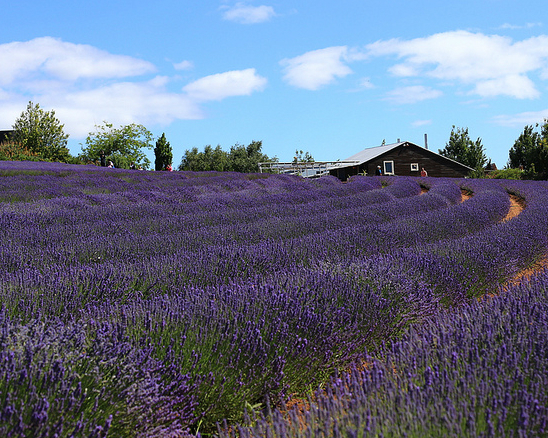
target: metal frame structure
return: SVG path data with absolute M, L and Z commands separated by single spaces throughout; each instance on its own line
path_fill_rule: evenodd
M 258 162 L 260 174 L 263 170 L 267 170 L 273 173 L 287 174 L 296 175 L 307 178 L 312 178 L 324 175 L 329 174 L 329 170 L 339 167 L 345 167 L 353 164 L 358 165 L 360 160 L 340 160 L 336 161 L 325 161 L 303 162 Z

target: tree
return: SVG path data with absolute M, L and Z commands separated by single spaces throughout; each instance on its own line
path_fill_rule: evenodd
M 295 154 L 293 161 L 294 164 L 301 163 L 309 163 L 314 162 L 314 159 L 312 155 L 307 151 L 305 152 L 303 157 L 303 151 L 301 150 L 297 150 L 296 149 Z
M 509 158 L 508 167 L 513 168 L 522 168 L 524 171 L 524 177 L 530 179 L 544 179 L 548 178 L 548 119 L 544 119 L 544 123 L 540 128 L 540 132 L 536 132 L 534 129 L 539 127 L 538 122 L 535 126 L 529 125 L 525 127 L 522 133 L 515 142 L 509 152 Z
M 154 149 L 155 159 L 155 171 L 166 170 L 167 166 L 172 164 L 173 158 L 172 148 L 171 148 L 170 144 L 166 139 L 164 132 L 161 137 L 156 141 L 156 145 Z
M 137 166 L 141 166 L 145 169 L 149 169 L 150 161 L 142 149 L 152 149 L 153 135 L 143 125 L 135 124 L 123 125 L 118 128 L 114 128 L 112 124 L 104 122 L 104 125 L 96 125 L 96 132 L 90 132 L 86 140 L 86 147 L 82 146 L 82 151 L 81 158 L 85 160 L 98 161 L 102 152 L 104 153 L 107 159 L 113 161 L 115 167 L 124 168 L 128 168 L 132 162 Z
M 261 153 L 262 145 L 262 141 L 253 141 L 247 146 L 237 144 L 231 147 L 230 152 L 224 152 L 219 144 L 214 150 L 210 145 L 205 146 L 204 151 L 200 153 L 196 147 L 185 151 L 180 165 L 178 170 L 195 171 L 233 171 L 245 173 L 258 172 L 259 168 L 258 163 L 263 162 L 270 161 L 267 155 Z
M 55 111 L 45 111 L 40 108 L 39 104 L 34 105 L 30 100 L 26 109 L 15 122 L 12 128 L 13 132 L 10 138 L 12 142 L 17 143 L 23 148 L 47 160 L 56 161 L 67 162 L 71 159 L 69 150 L 67 147 L 67 142 L 69 135 L 63 132 L 64 125 L 55 117 Z
M 438 150 L 439 154 L 459 162 L 467 166 L 477 170 L 483 168 L 487 162 L 487 158 L 485 154 L 484 148 L 479 137 L 475 142 L 470 139 L 468 131 L 468 128 L 457 128 L 453 125 L 449 141 L 443 150 Z
M 22 146 L 18 143 L 7 141 L 0 143 L 0 161 L 43 161 L 43 160 L 38 153 L 32 152 Z
M 264 162 L 269 161 L 269 157 L 261 152 L 262 146 L 262 141 L 252 141 L 247 147 L 242 145 L 237 144 L 231 147 L 229 156 L 231 168 L 233 171 L 245 173 L 259 172 L 259 162 Z

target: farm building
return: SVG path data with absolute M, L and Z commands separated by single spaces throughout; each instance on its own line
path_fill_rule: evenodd
M 465 177 L 474 169 L 432 151 L 428 149 L 410 142 L 399 142 L 393 144 L 383 145 L 364 149 L 343 161 L 328 168 L 329 174 L 337 177 L 345 182 L 350 176 L 361 174 L 375 175 L 375 171 L 379 165 L 384 175 L 412 176 L 420 176 L 422 167 L 426 170 L 429 176 L 440 177 Z

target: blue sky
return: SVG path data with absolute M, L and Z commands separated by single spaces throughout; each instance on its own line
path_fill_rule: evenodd
M 39 2 L 20 0 L 3 7 L 0 34 L 0 129 L 9 129 L 30 101 L 55 112 L 68 134 L 71 152 L 78 155 L 87 135 L 106 121 L 117 126 L 132 123 L 144 124 L 157 138 L 164 132 L 174 151 L 174 164 L 178 166 L 186 149 L 210 145 L 229 150 L 232 145 L 262 140 L 264 153 L 290 162 L 296 149 L 310 152 L 316 160 L 344 159 L 365 148 L 404 139 L 422 145 L 427 133 L 429 149 L 437 151 L 446 145 L 453 125 L 468 129 L 472 141 L 480 137 L 488 155 L 501 169 L 508 161 L 508 152 L 526 125 L 542 122 L 548 115 L 548 31 L 543 1 L 482 0 L 451 2 L 428 0 L 417 2 L 388 0 L 292 1 L 279 0 L 217 1 L 58 1 Z

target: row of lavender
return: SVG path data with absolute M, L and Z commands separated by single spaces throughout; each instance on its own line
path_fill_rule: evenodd
M 344 367 L 370 349 L 437 311 L 440 303 L 462 304 L 473 293 L 483 292 L 538 256 L 546 240 L 546 187 L 540 184 L 420 179 L 431 190 L 420 197 L 419 180 L 359 178 L 346 185 L 329 178 L 313 182 L 284 176 L 127 172 L 88 168 L 36 169 L 14 166 L 0 183 L 12 202 L 2 204 L 2 301 L 5 306 L 3 349 L 10 371 L 5 375 L 15 396 L 0 406 L 6 423 L 5 436 L 22 429 L 36 436 L 62 428 L 65 435 L 110 432 L 122 436 L 136 430 L 152 435 L 193 427 L 209 427 L 216 421 L 241 414 L 243 405 L 317 386 L 337 369 Z M 526 212 L 506 224 L 498 223 L 508 209 L 508 189 L 529 201 Z M 459 205 L 460 185 L 475 193 L 471 200 Z
M 308 401 L 305 409 L 280 410 L 270 409 L 260 416 L 251 411 L 247 418 L 247 426 L 219 428 L 219 436 L 223 438 L 238 437 L 242 438 L 359 437 L 545 437 L 548 430 L 548 269 L 493 298 L 464 305 L 458 312 L 441 312 L 420 327 L 408 330 L 400 340 L 377 350 L 373 356 L 364 354 L 365 365 L 340 375 Z

